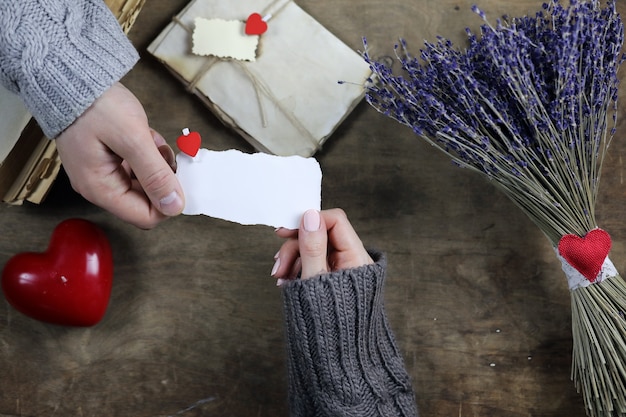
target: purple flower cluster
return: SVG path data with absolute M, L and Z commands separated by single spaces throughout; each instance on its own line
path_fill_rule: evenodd
M 593 211 L 602 160 L 614 130 L 618 81 L 617 74 L 623 37 L 623 25 L 612 0 L 603 9 L 597 0 L 572 0 L 566 8 L 558 0 L 551 0 L 533 17 L 501 18 L 492 26 L 478 7 L 472 9 L 484 19 L 479 36 L 467 29 L 468 47 L 462 50 L 455 48 L 449 40 L 440 37 L 433 43 L 427 42 L 418 56 L 411 56 L 403 39 L 394 47 L 403 72 L 396 76 L 388 64 L 377 62 L 368 55 L 366 40 L 364 57 L 374 73 L 367 87 L 366 100 L 380 112 L 412 128 L 416 134 L 423 137 L 450 155 L 461 166 L 473 168 L 494 179 L 515 202 L 520 205 L 553 241 L 566 233 L 584 234 L 595 226 Z M 612 111 L 613 127 L 608 130 L 607 121 Z

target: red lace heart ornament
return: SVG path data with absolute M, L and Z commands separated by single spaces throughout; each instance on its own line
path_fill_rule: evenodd
M 184 153 L 194 158 L 197 154 L 201 145 L 201 137 L 198 132 L 192 132 L 188 132 L 178 137 L 176 143 L 178 148 Z
M 584 276 L 588 280 L 593 283 L 596 279 L 609 252 L 611 247 L 611 239 L 608 233 L 600 228 L 589 231 L 583 238 L 573 234 L 569 234 L 562 237 L 558 245 L 558 250 L 560 254 L 567 262 Z
M 266 32 L 268 27 L 267 23 L 262 18 L 260 14 L 256 13 L 252 13 L 248 18 L 246 22 L 245 29 L 245 33 L 248 35 L 261 35 Z

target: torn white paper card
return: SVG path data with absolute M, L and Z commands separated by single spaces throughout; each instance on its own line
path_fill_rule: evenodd
M 202 148 L 194 158 L 181 152 L 177 156 L 177 176 L 183 188 L 185 196 L 185 207 L 182 214 L 194 215 L 201 214 L 247 225 L 261 224 L 271 226 L 298 229 L 303 212 L 309 209 L 321 209 L 321 184 L 322 174 L 319 164 L 316 159 L 297 156 L 278 156 L 261 153 L 247 154 L 236 150 L 220 151 L 212 151 Z
M 230 58 L 247 61 L 255 61 L 259 37 L 255 35 L 247 35 L 245 32 L 245 23 L 237 20 L 207 19 L 205 18 L 195 18 L 195 27 L 192 37 L 193 43 L 192 50 L 193 54 L 205 56 L 212 55 L 221 58 Z

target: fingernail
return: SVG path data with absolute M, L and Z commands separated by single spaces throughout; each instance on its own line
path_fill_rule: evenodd
M 273 260 L 274 259 L 277 259 L 279 257 L 280 251 L 278 251 L 274 256 Z
M 159 201 L 160 206 L 160 210 L 163 214 L 173 216 L 171 215 L 176 215 L 180 213 L 182 209 L 182 200 L 178 194 L 174 191 Z
M 163 145 L 167 143 L 166 141 L 160 133 L 155 130 L 151 128 L 150 127 L 150 131 L 153 137 L 153 139 L 156 145 L 159 146 Z
M 304 227 L 306 231 L 315 231 L 319 230 L 320 224 L 320 213 L 316 210 L 307 210 L 304 215 Z
M 276 285 L 277 287 L 281 287 L 283 285 L 288 281 L 284 279 L 278 279 Z
M 276 260 L 274 264 L 271 272 L 271 276 L 274 276 L 278 270 L 278 269 L 280 266 L 280 258 L 276 258 Z

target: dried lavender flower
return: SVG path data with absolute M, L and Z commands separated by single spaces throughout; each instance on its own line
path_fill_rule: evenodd
M 491 25 L 482 11 L 474 5 L 473 9 L 484 21 L 478 36 L 467 29 L 468 45 L 463 51 L 444 38 L 426 44 L 417 57 L 412 56 L 403 40 L 394 48 L 402 69 L 401 75 L 394 74 L 390 65 L 375 61 L 368 55 L 366 42 L 364 57 L 371 67 L 373 75 L 366 94 L 367 101 L 379 111 L 410 127 L 417 134 L 451 156 L 455 164 L 475 170 L 492 179 L 543 231 L 555 247 L 563 235 L 573 233 L 583 236 L 596 227 L 594 211 L 603 161 L 615 130 L 618 83 L 617 70 L 622 61 L 623 25 L 612 0 L 602 9 L 597 0 L 571 0 L 567 8 L 557 0 L 551 0 L 534 17 L 504 18 Z M 591 417 L 626 416 L 626 281 L 612 268 L 608 279 L 571 291 L 573 348 L 572 377 L 578 390 L 583 392 L 586 413 Z
M 594 211 L 602 162 L 614 131 L 618 81 L 617 71 L 622 58 L 619 53 L 623 42 L 623 24 L 612 0 L 603 9 L 597 0 L 580 1 L 572 0 L 566 8 L 557 0 L 551 0 L 533 17 L 501 18 L 493 26 L 477 6 L 472 8 L 484 21 L 478 36 L 467 28 L 468 44 L 462 51 L 440 36 L 434 43 L 426 42 L 418 56 L 411 56 L 404 39 L 395 46 L 396 56 L 401 64 L 402 74 L 395 75 L 390 66 L 372 59 L 368 53 L 366 39 L 364 57 L 371 67 L 374 81 L 367 86 L 366 100 L 379 111 L 403 124 L 451 156 L 458 165 L 476 170 L 493 179 L 511 199 L 525 211 L 555 245 L 567 232 L 582 235 L 596 227 Z M 612 127 L 607 127 L 612 114 Z

